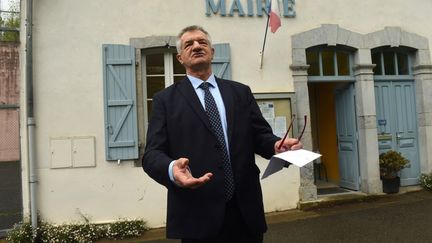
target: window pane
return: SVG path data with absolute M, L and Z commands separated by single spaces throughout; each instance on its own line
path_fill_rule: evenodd
M 385 75 L 394 75 L 396 74 L 395 69 L 395 63 L 394 56 L 394 52 L 383 52 L 384 58 L 384 63 Z
M 152 98 L 155 93 L 165 88 L 165 80 L 164 76 L 161 76 L 157 77 L 147 77 L 147 98 Z
M 176 57 L 176 53 L 171 54 L 173 55 L 173 64 L 174 74 L 184 74 L 186 73 L 185 70 L 184 66 L 178 61 Z
M 337 57 L 338 73 L 338 75 L 343 75 L 347 76 L 350 75 L 349 64 L 349 54 L 347 53 L 342 52 L 338 52 L 336 53 Z
M 175 75 L 174 78 L 174 82 L 180 81 L 181 80 L 185 78 L 185 74 L 183 75 Z
M 334 64 L 334 51 L 330 50 L 328 50 L 322 52 L 322 56 L 323 74 L 325 76 L 333 76 L 335 75 Z
M 407 75 L 409 74 L 408 65 L 408 55 L 404 53 L 397 53 L 398 69 L 399 76 L 400 75 Z
M 156 54 L 146 55 L 146 67 L 147 73 L 148 75 L 157 74 L 164 74 L 164 55 L 163 53 L 161 54 Z
M 306 56 L 306 60 L 308 65 L 310 65 L 310 67 L 308 69 L 308 75 L 313 76 L 318 76 L 320 75 L 319 68 L 319 57 L 318 52 L 314 51 L 307 51 Z
M 150 117 L 152 109 L 152 101 L 153 100 L 149 99 L 147 101 L 147 107 L 148 115 L 147 113 L 148 117 Z
M 381 61 L 381 52 L 376 52 L 378 53 L 373 53 L 372 56 L 372 64 L 374 64 L 376 65 L 373 70 L 374 75 L 382 75 L 381 64 L 382 66 Z

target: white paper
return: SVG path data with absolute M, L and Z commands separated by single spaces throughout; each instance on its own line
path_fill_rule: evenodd
M 284 116 L 276 116 L 274 120 L 274 126 L 272 127 L 273 131 L 274 134 L 279 137 L 283 138 L 287 130 L 286 119 L 286 117 Z
M 291 150 L 275 155 L 271 158 L 269 163 L 263 174 L 261 179 L 268 177 L 268 176 L 277 172 L 284 168 L 285 163 L 288 162 L 297 166 L 302 167 L 320 157 L 322 155 L 317 153 L 302 149 L 297 150 Z
M 272 102 L 258 102 L 258 105 L 264 118 L 269 119 L 274 119 L 275 115 L 274 107 L 274 103 Z

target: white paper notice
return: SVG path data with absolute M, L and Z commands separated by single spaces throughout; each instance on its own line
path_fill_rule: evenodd
M 288 162 L 297 166 L 302 167 L 307 164 L 320 157 L 322 155 L 317 153 L 302 149 L 298 150 L 291 150 L 275 155 L 271 158 L 269 163 L 263 174 L 261 180 L 267 177 L 270 175 L 275 173 L 284 168 L 284 165 Z
M 269 119 L 274 119 L 275 115 L 274 107 L 274 103 L 272 102 L 258 102 L 259 107 L 264 118 Z
M 282 116 L 276 116 L 274 120 L 274 126 L 272 126 L 273 132 L 276 136 L 283 138 L 286 132 L 287 128 L 286 121 L 286 117 Z

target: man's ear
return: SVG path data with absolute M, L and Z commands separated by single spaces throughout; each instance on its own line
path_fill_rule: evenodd
M 177 54 L 176 56 L 177 60 L 181 63 L 179 64 L 183 64 L 183 62 L 180 54 Z
M 212 61 L 214 57 L 214 53 L 215 51 L 213 47 L 211 49 L 212 55 L 212 59 L 211 57 Z

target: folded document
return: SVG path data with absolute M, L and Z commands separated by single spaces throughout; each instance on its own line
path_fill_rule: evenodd
M 302 167 L 320 157 L 322 155 L 317 153 L 302 149 L 298 150 L 291 150 L 275 155 L 271 158 L 269 163 L 263 174 L 261 180 L 267 177 L 270 175 L 275 173 L 280 170 L 285 166 L 286 162 L 293 164 L 299 167 Z

